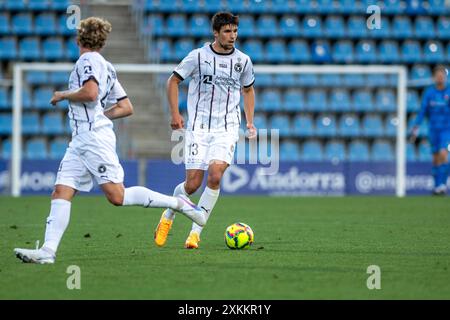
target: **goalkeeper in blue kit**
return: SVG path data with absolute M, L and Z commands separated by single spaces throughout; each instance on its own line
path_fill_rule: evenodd
M 419 127 L 425 117 L 428 117 L 429 127 L 429 141 L 431 145 L 433 156 L 433 164 L 432 173 L 434 180 L 434 187 L 433 194 L 438 195 L 445 195 L 447 191 L 447 182 L 449 171 L 448 154 L 450 146 L 450 89 L 447 83 L 447 78 L 448 70 L 443 66 L 439 65 L 434 70 L 433 74 L 435 85 L 428 88 L 424 93 L 422 101 L 421 109 L 417 117 L 411 134 L 413 142 L 418 134 Z

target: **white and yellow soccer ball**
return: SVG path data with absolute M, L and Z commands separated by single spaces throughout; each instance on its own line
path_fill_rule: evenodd
M 238 222 L 228 226 L 225 232 L 225 242 L 229 249 L 247 249 L 251 246 L 254 241 L 254 234 L 252 229 L 248 225 L 244 223 Z

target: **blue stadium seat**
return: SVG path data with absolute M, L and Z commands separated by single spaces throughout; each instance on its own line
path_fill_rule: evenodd
M 415 82 L 418 83 L 427 83 L 427 84 L 431 83 L 432 74 L 429 66 L 425 65 L 415 65 L 411 68 L 410 75 L 410 79 Z
M 42 54 L 44 59 L 47 60 L 51 61 L 62 60 L 64 59 L 64 52 L 63 42 L 60 38 L 52 37 L 44 40 L 42 44 Z
M 351 141 L 348 148 L 348 160 L 353 162 L 360 161 L 369 161 L 369 148 L 367 143 L 363 141 L 354 140 L 356 141 Z
M 334 116 L 332 115 L 321 115 L 316 119 L 315 128 L 315 132 L 317 136 L 322 137 L 332 137 L 336 136 L 337 131 L 336 120 Z
M 364 136 L 373 137 L 380 137 L 384 134 L 384 130 L 383 123 L 380 116 L 378 115 L 368 114 L 363 117 L 362 124 L 362 132 Z
M 396 116 L 394 115 L 390 115 L 390 116 L 386 118 L 384 126 L 385 130 L 385 135 L 389 136 L 390 137 L 395 137 L 397 133 L 398 120 Z
M 393 64 L 400 62 L 400 54 L 398 46 L 398 43 L 394 41 L 383 41 L 380 43 L 379 50 L 379 60 L 380 62 L 385 64 L 390 63 L 395 63 Z
M 436 35 L 435 33 L 435 29 L 434 24 L 431 18 L 432 17 L 417 17 L 415 21 L 414 28 L 414 32 L 416 37 L 422 39 L 434 39 Z
M 217 12 L 226 10 L 226 3 L 221 1 L 205 1 L 205 6 L 204 10 L 209 13 L 215 13 Z
M 149 58 L 151 59 L 155 57 L 159 57 L 159 58 L 162 62 L 166 62 L 172 60 L 174 55 L 171 41 L 165 38 L 160 38 L 151 44 L 151 47 L 149 51 Z
M 312 43 L 311 47 L 312 57 L 312 61 L 316 63 L 327 63 L 331 62 L 331 58 L 332 59 L 330 46 L 328 42 L 319 40 Z
M 180 3 L 180 11 L 178 12 L 191 13 L 195 13 L 204 11 L 204 3 L 200 1 L 196 0 L 181 0 Z
M 24 0 L 4 0 L 4 7 L 6 10 L 15 11 L 22 11 L 26 10 L 26 1 Z
M 258 74 L 258 86 L 261 87 L 265 87 L 272 86 L 273 84 L 273 78 L 271 74 L 261 73 L 262 74 Z
M 268 37 L 270 38 L 277 37 L 279 33 L 277 20 L 276 20 L 275 16 L 271 15 L 262 15 L 256 22 L 256 34 L 260 36 L 261 37 Z
M 394 159 L 394 155 L 393 148 L 390 143 L 386 141 L 381 140 L 379 141 L 375 141 L 373 145 L 372 144 L 371 156 L 371 160 L 374 161 L 393 161 Z
M 174 42 L 174 53 L 173 58 L 177 60 L 177 61 L 181 61 L 184 57 L 188 55 L 190 51 L 194 50 L 194 44 L 192 39 L 180 39 L 180 40 Z
M 35 135 L 39 133 L 40 133 L 40 122 L 39 115 L 36 113 L 24 113 L 22 116 L 22 134 Z
M 394 112 L 397 110 L 397 106 L 395 94 L 393 90 L 389 89 L 380 89 L 376 92 L 375 97 L 375 109 L 380 111 L 389 112 Z
M 324 86 L 337 87 L 341 85 L 341 82 L 342 80 L 340 75 L 335 73 L 331 73 L 329 74 L 323 74 L 318 78 L 320 79 L 319 81 L 322 86 Z
M 303 36 L 309 38 L 316 38 L 321 37 L 323 32 L 322 29 L 322 25 L 321 18 L 318 16 L 305 16 L 305 17 L 303 21 L 303 29 L 302 27 L 303 32 Z
M 437 21 L 437 26 L 436 31 L 437 29 L 437 37 L 443 40 L 449 40 L 450 38 L 450 18 L 448 17 L 440 17 Z
M 432 157 L 432 152 L 431 147 L 428 141 L 423 141 L 419 144 L 418 149 L 418 160 L 421 161 L 427 162 L 431 161 Z
M 342 76 L 343 80 L 343 84 L 344 86 L 353 87 L 362 87 L 367 85 L 366 78 L 366 77 L 361 74 L 346 74 Z
M 304 14 L 311 13 L 315 10 L 314 9 L 310 0 L 297 0 L 292 3 L 294 3 L 294 7 L 293 9 L 295 13 L 300 14 Z
M 344 143 L 343 143 L 339 141 L 330 141 L 325 145 L 324 152 L 324 156 L 326 160 L 333 161 L 344 161 L 346 158 L 346 152 Z
M 210 29 L 210 22 L 207 16 L 206 15 L 196 14 L 191 17 L 188 23 L 189 25 L 190 34 L 197 37 L 208 36 L 209 36 L 211 32 Z
M 248 5 L 247 3 L 240 0 L 225 0 L 225 5 L 228 9 L 229 11 L 235 13 L 233 14 L 244 12 L 248 12 Z
M 424 4 L 424 1 L 420 0 L 410 0 L 406 1 L 406 7 L 405 12 L 409 15 L 422 15 L 426 14 L 426 10 L 427 11 Z
M 257 129 L 267 129 L 268 127 L 267 121 L 266 117 L 262 114 L 256 114 L 254 118 L 254 124 Z
M 160 14 L 150 14 L 144 19 L 143 20 L 141 28 L 141 33 L 145 35 L 163 36 L 165 33 L 166 29 L 164 17 Z
M 11 109 L 12 105 L 11 97 L 9 91 L 4 87 L 0 87 L 0 110 L 3 109 Z
M 5 60 L 12 61 L 17 59 L 17 43 L 16 38 L 0 38 L 0 60 Z
M 187 29 L 187 25 L 186 16 L 181 14 L 172 14 L 174 15 L 169 15 L 166 21 L 166 27 L 167 25 L 166 31 L 167 35 L 171 36 L 172 37 L 180 36 L 184 36 Z
M 326 94 L 325 90 L 321 89 L 312 89 L 314 90 L 309 90 L 307 94 L 306 104 L 306 108 L 309 110 L 314 111 L 324 111 L 328 109 L 327 95 Z
M 329 108 L 334 111 L 349 111 L 351 108 L 351 103 L 349 93 L 347 90 L 341 89 L 333 89 L 330 95 L 330 97 Z
M 347 137 L 356 137 L 360 135 L 361 134 L 359 118 L 356 115 L 352 114 L 345 114 L 340 118 L 338 126 L 338 131 L 340 136 Z
M 356 44 L 355 55 L 355 59 L 357 62 L 364 63 L 374 63 L 377 61 L 377 57 L 376 46 L 374 41 L 366 40 L 362 40 Z
M 333 13 L 333 14 L 339 11 L 340 4 L 339 1 L 329 0 L 318 0 L 317 3 L 317 8 L 315 8 L 313 9 L 321 14 L 329 14 Z
M 420 108 L 420 105 L 418 93 L 416 90 L 408 90 L 407 95 L 407 112 L 418 112 Z
M 299 86 L 311 87 L 315 87 L 319 85 L 319 79 L 317 75 L 316 74 L 308 73 L 302 73 L 298 75 L 298 77 L 297 82 Z
M 300 149 L 297 143 L 293 141 L 286 141 L 281 143 L 280 148 L 280 159 L 284 161 L 296 161 L 300 160 Z
M 407 161 L 409 161 L 413 162 L 417 160 L 417 156 L 416 152 L 415 147 L 413 144 L 409 143 L 406 146 L 406 157 Z
M 415 41 L 408 40 L 403 43 L 401 51 L 402 55 L 401 56 L 403 62 L 410 63 L 416 63 L 421 61 L 422 59 L 422 49 L 419 42 Z
M 182 0 L 177 0 L 173 1 L 159 1 L 158 7 L 158 11 L 160 12 L 167 13 L 172 13 L 181 12 L 180 9 L 181 6 L 180 1 Z
M 7 114 L 1 113 L 0 116 L 0 134 L 5 135 L 10 135 L 12 132 L 12 114 L 8 113 Z
M 269 12 L 277 14 L 291 13 L 294 11 L 295 3 L 294 3 L 289 0 L 272 0 L 269 8 Z
M 252 60 L 252 62 L 257 63 L 263 61 L 264 57 L 263 46 L 261 41 L 259 40 L 249 40 L 244 43 L 243 47 L 243 51 L 247 53 L 250 57 Z
M 277 74 L 273 76 L 273 81 L 272 85 L 274 85 L 280 87 L 289 87 L 296 86 L 297 84 L 297 78 L 295 74 L 289 73 L 285 73 L 287 74 Z
M 352 100 L 352 106 L 353 110 L 358 111 L 366 112 L 367 111 L 373 111 L 374 109 L 373 97 L 372 96 L 371 91 L 363 89 L 359 89 L 361 90 L 357 90 L 353 93 Z
M 26 159 L 33 160 L 43 160 L 48 158 L 47 147 L 46 143 L 44 139 L 31 139 L 25 143 L 25 151 L 24 156 Z
M 68 141 L 62 138 L 58 138 L 51 141 L 50 145 L 49 156 L 50 159 L 58 160 L 63 158 L 65 154 L 68 145 Z
M 34 60 L 40 60 L 41 58 L 41 47 L 39 39 L 35 37 L 27 37 L 20 40 L 19 45 L 19 57 L 20 59 L 29 61 Z
M 303 146 L 301 154 L 301 160 L 306 161 L 322 161 L 323 159 L 323 149 L 321 144 L 317 141 L 308 141 L 303 144 Z
M 449 12 L 450 14 L 450 9 L 448 5 L 446 5 L 446 0 L 431 0 L 427 1 L 429 2 L 428 12 L 432 14 L 441 15 L 445 16 L 446 15 L 448 16 Z
M 10 159 L 11 157 L 11 153 L 12 147 L 10 138 L 5 140 L 4 139 L 1 145 L 0 158 L 5 159 Z
M 278 129 L 280 137 L 286 137 L 290 135 L 291 133 L 291 129 L 290 124 L 289 117 L 285 115 L 275 115 L 270 118 L 268 125 L 268 129 Z
M 72 36 L 76 35 L 76 28 L 73 29 L 69 29 L 68 25 L 67 27 L 67 16 L 65 15 L 60 15 L 57 19 L 56 32 L 61 35 L 68 36 Z
M 304 110 L 305 107 L 304 102 L 304 97 L 303 92 L 296 89 L 291 89 L 286 91 L 284 95 L 283 110 L 290 111 L 300 111 Z
M 76 43 L 75 39 L 71 38 L 65 42 L 65 49 L 66 47 L 65 54 L 66 58 L 70 60 L 75 61 L 78 59 L 79 55 L 79 49 Z
M 408 39 L 412 37 L 413 35 L 413 29 L 411 24 L 411 20 L 407 17 L 401 16 L 397 16 L 399 17 L 394 17 L 392 28 L 392 34 L 395 38 L 402 39 Z
M 340 16 L 328 16 L 325 21 L 324 26 L 324 33 L 327 37 L 336 38 L 341 38 L 345 37 L 346 33 L 344 21 L 342 17 Z
M 48 81 L 50 84 L 59 85 L 63 85 L 67 83 L 69 79 L 70 74 L 71 73 L 62 71 L 63 72 L 57 71 L 53 71 L 55 72 L 50 72 L 48 76 Z
M 34 92 L 33 102 L 33 106 L 38 109 L 49 109 L 53 108 L 51 104 L 50 105 L 50 100 L 53 94 L 53 90 L 49 88 L 36 88 Z
M 256 26 L 254 19 L 254 17 L 250 15 L 243 15 L 239 17 L 239 24 L 238 33 L 239 37 L 249 37 L 254 35 L 255 34 Z
M 347 26 L 347 36 L 351 38 L 363 38 L 367 37 L 367 30 L 366 19 L 362 17 L 358 16 L 353 16 L 348 19 Z
M 26 74 L 25 78 L 27 83 L 33 85 L 45 84 L 48 83 L 48 76 L 47 72 L 41 71 L 27 71 Z
M 44 11 L 49 9 L 51 2 L 51 0 L 28 0 L 28 9 L 35 11 Z
M 353 44 L 351 41 L 343 40 L 341 41 L 337 41 L 334 45 L 332 54 L 333 60 L 334 62 L 341 63 L 352 63 L 354 59 L 354 55 Z
M 287 48 L 288 52 L 288 56 L 289 62 L 294 63 L 303 63 L 310 62 L 311 60 L 311 56 L 310 49 L 306 41 L 302 40 L 293 40 L 288 44 Z
M 287 51 L 285 46 L 285 42 L 281 40 L 270 40 L 266 43 L 265 50 L 265 61 L 269 62 L 270 63 L 285 63 L 287 60 Z
M 24 109 L 29 109 L 32 107 L 32 103 L 31 94 L 29 90 L 25 87 L 23 88 L 22 89 L 22 105 Z
M 372 74 L 369 76 L 367 76 L 366 81 L 366 85 L 369 87 L 375 87 L 386 86 L 388 83 L 389 77 L 388 75 L 380 74 Z
M 281 17 L 279 25 L 279 31 L 281 36 L 284 37 L 295 37 L 300 36 L 301 33 L 301 29 L 299 21 L 297 17 L 292 15 L 286 15 Z
M 339 12 L 346 14 L 353 14 L 358 13 L 365 12 L 365 8 L 362 7 L 362 3 L 358 2 L 356 2 L 353 0 L 340 0 L 339 2 L 340 6 L 338 7 Z
M 57 113 L 52 112 L 45 114 L 42 119 L 42 132 L 45 134 L 49 134 L 53 135 L 62 134 L 64 131 L 62 118 L 60 113 Z
M 391 15 L 397 15 L 402 13 L 404 9 L 402 6 L 405 4 L 400 1 L 401 0 L 384 0 L 386 1 L 381 1 L 382 7 L 381 12 Z
M 430 63 L 442 63 L 446 61 L 444 48 L 441 42 L 437 41 L 428 41 L 424 44 L 423 57 L 425 62 Z
M 314 135 L 314 126 L 312 117 L 309 115 L 298 115 L 294 118 L 293 123 L 292 130 L 292 134 L 299 137 L 310 137 Z
M 5 13 L 0 13 L 0 35 L 6 35 L 10 34 L 11 30 L 10 29 L 9 15 Z
M 42 13 L 44 14 L 40 14 L 35 17 L 35 26 L 34 30 L 36 34 L 41 35 L 52 35 L 56 33 L 56 25 L 55 16 L 52 14 L 46 13 Z
M 260 101 L 259 106 L 262 110 L 267 111 L 274 111 L 281 110 L 281 96 L 279 91 L 275 89 L 267 89 L 260 94 Z
M 33 33 L 33 23 L 31 14 L 27 13 L 18 13 L 13 16 L 11 22 L 12 32 L 16 35 L 22 36 L 24 35 L 28 35 Z
M 71 1 L 69 0 L 51 0 L 51 8 L 52 10 L 61 11 L 66 11 L 69 6 L 71 5 Z
M 368 35 L 372 38 L 377 39 L 390 38 L 392 33 L 390 22 L 388 18 L 384 16 L 382 16 L 380 20 L 381 25 L 379 29 L 375 28 L 376 29 L 369 29 L 368 31 Z

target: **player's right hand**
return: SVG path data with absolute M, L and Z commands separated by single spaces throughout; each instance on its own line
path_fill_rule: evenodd
M 184 121 L 183 117 L 179 114 L 175 115 L 173 115 L 171 121 L 170 125 L 173 130 L 183 129 L 184 127 Z

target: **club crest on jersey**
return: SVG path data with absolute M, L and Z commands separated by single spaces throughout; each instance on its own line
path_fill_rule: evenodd
M 92 72 L 92 67 L 90 65 L 86 65 L 85 67 L 84 65 L 84 73 L 87 74 L 93 73 Z
M 234 70 L 239 73 L 241 73 L 243 69 L 243 68 L 242 64 L 238 62 L 238 64 L 237 62 L 234 66 Z
M 106 171 L 106 167 L 104 165 L 100 165 L 98 168 L 98 172 L 100 173 L 104 173 Z

